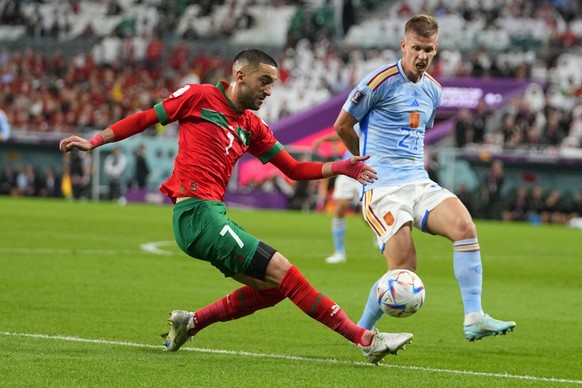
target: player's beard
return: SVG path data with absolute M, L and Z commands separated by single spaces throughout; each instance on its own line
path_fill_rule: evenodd
M 257 97 L 255 97 L 252 101 L 253 106 L 253 110 L 259 110 L 262 105 L 262 100 L 261 100 Z
M 258 110 L 261 106 L 264 99 L 262 100 L 260 99 L 260 95 L 256 93 L 248 93 L 250 94 L 246 95 L 243 101 L 245 107 L 246 105 L 247 109 L 254 110 Z

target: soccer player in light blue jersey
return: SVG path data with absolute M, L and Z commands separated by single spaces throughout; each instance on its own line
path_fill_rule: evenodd
M 429 233 L 446 237 L 453 242 L 454 272 L 459 285 L 464 306 L 464 334 L 466 339 L 473 341 L 486 336 L 504 334 L 514 329 L 516 322 L 496 320 L 484 313 L 481 305 L 482 283 L 482 265 L 476 227 L 468 210 L 456 196 L 430 179 L 424 167 L 424 139 L 426 130 L 433 126 L 437 108 L 440 104 L 442 89 L 439 83 L 426 72 L 438 49 L 438 24 L 432 16 L 416 15 L 407 21 L 401 46 L 402 58 L 395 63 L 380 67 L 366 76 L 350 94 L 333 127 L 353 155 L 371 155 L 368 164 L 378 172 L 378 180 L 366 186 L 362 206 L 363 216 L 383 244 L 381 250 L 390 269 L 408 269 L 416 272 L 417 256 L 412 236 L 413 226 Z M 359 325 L 371 330 L 383 314 L 376 300 L 376 282 L 372 287 Z

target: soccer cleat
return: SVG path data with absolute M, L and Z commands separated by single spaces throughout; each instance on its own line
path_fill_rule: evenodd
M 479 340 L 484 337 L 489 336 L 503 335 L 514 330 L 516 323 L 512 321 L 502 321 L 494 319 L 487 314 L 485 314 L 474 324 L 468 325 L 464 325 L 464 334 L 466 339 L 470 341 Z
M 405 349 L 405 345 L 411 342 L 413 335 L 410 333 L 380 333 L 375 330 L 375 331 L 372 343 L 368 346 L 363 346 L 359 345 L 364 356 L 372 363 L 378 365 L 381 360 L 388 354 L 392 354 L 396 355 L 400 349 Z
M 188 332 L 195 327 L 193 319 L 194 317 L 194 313 L 180 310 L 175 310 L 170 313 L 170 317 L 168 320 L 170 325 L 170 329 L 168 333 L 162 334 L 162 338 L 166 340 L 164 343 L 167 351 L 176 351 L 192 337 Z
M 334 254 L 327 258 L 325 260 L 326 263 L 331 264 L 345 263 L 347 259 L 346 258 L 345 254 L 343 254 L 339 252 L 335 252 Z

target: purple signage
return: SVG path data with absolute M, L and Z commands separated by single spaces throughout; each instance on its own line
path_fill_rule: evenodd
M 533 81 L 510 79 L 487 79 L 459 78 L 439 80 L 443 88 L 443 94 L 439 111 L 446 117 L 450 117 L 460 108 L 474 108 L 480 99 L 484 98 L 490 109 L 495 109 L 505 104 L 512 98 L 523 94 L 524 90 Z M 283 145 L 291 144 L 324 129 L 332 126 L 350 91 L 345 91 L 326 102 L 311 109 L 285 118 L 271 125 L 276 136 Z
M 494 109 L 507 103 L 509 99 L 522 94 L 531 81 L 526 80 L 504 79 L 474 79 L 460 78 L 458 79 L 448 79 L 440 81 L 443 88 L 443 93 L 439 110 L 450 111 L 455 111 L 461 108 L 467 108 L 474 109 L 482 98 L 490 109 Z

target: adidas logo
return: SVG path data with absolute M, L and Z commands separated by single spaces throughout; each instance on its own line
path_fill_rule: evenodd
M 412 101 L 411 106 L 414 107 L 419 107 L 419 104 L 417 100 L 416 99 Z

